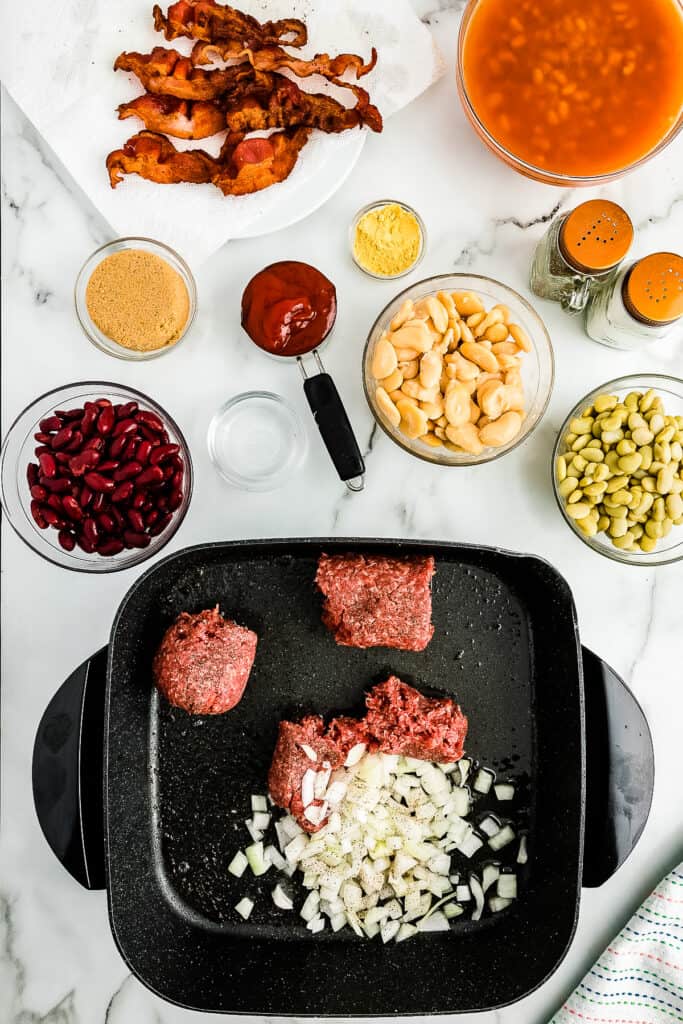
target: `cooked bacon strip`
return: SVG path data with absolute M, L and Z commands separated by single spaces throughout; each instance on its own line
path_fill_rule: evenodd
M 193 66 L 190 59 L 181 55 L 178 51 L 156 46 L 150 53 L 124 52 L 117 57 L 113 69 L 135 73 L 147 92 L 190 100 L 212 100 L 235 88 L 246 79 L 253 80 L 255 71 L 248 63 L 238 64 L 225 69 L 204 70 Z
M 373 70 L 377 61 L 377 50 L 372 48 L 370 60 L 365 63 L 359 55 L 348 53 L 341 53 L 334 57 L 325 53 L 306 59 L 288 53 L 281 46 L 273 45 L 258 47 L 237 46 L 231 42 L 216 41 L 207 43 L 198 42 L 193 47 L 190 59 L 195 66 L 206 66 L 219 60 L 225 61 L 237 58 L 245 59 L 257 70 L 272 71 L 287 68 L 299 77 L 305 78 L 315 74 L 319 74 L 330 80 L 341 76 L 348 71 L 353 72 L 356 78 L 363 77 Z
M 297 128 L 272 134 L 269 138 L 245 138 L 241 135 L 228 135 L 217 159 L 200 149 L 180 152 L 162 135 L 145 131 L 141 132 L 129 139 L 122 149 L 110 153 L 106 162 L 111 184 L 114 189 L 125 174 L 135 173 L 148 180 L 163 183 L 191 182 L 196 183 L 212 183 L 226 195 L 246 195 L 266 188 L 288 178 L 310 133 L 309 128 Z
M 179 0 L 170 6 L 165 17 L 157 4 L 153 9 L 155 30 L 163 32 L 168 41 L 181 37 L 187 37 L 207 41 L 229 40 L 243 47 L 259 47 L 282 43 L 295 47 L 303 46 L 307 40 L 307 28 L 300 19 L 286 19 L 262 24 L 254 17 L 212 0 Z
M 119 119 L 136 116 L 142 120 L 146 129 L 185 139 L 199 139 L 207 137 L 227 128 L 234 133 L 298 126 L 315 127 L 327 133 L 336 133 L 366 124 L 376 132 L 382 129 L 381 115 L 372 104 L 359 102 L 355 108 L 348 109 L 329 95 L 305 93 L 294 81 L 276 73 L 259 72 L 253 83 L 246 80 L 232 92 L 215 101 L 187 101 L 174 97 L 145 94 L 128 103 L 121 104 L 118 109 Z
M 225 106 L 220 101 L 210 100 L 187 101 L 173 96 L 156 95 L 146 92 L 132 101 L 118 105 L 118 115 L 121 120 L 131 117 L 137 117 L 143 122 L 145 129 L 156 132 L 162 132 L 177 138 L 195 140 L 212 136 L 226 128 L 226 115 Z

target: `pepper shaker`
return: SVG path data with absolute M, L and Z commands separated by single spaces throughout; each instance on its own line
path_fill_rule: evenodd
M 530 285 L 533 292 L 540 297 L 559 302 L 565 310 L 573 313 L 583 310 L 592 296 L 602 284 L 612 280 L 631 245 L 634 233 L 633 225 L 627 213 L 616 203 L 602 199 L 586 201 L 565 215 L 561 214 L 555 218 L 537 247 L 531 267 Z
M 648 255 L 624 267 L 616 278 L 601 287 L 591 300 L 586 312 L 586 331 L 593 340 L 610 347 L 626 350 L 636 350 L 651 342 L 669 337 L 683 319 L 683 257 L 677 254 L 661 252 Z

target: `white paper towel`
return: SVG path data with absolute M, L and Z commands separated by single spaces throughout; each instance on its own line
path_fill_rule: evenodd
M 314 131 L 288 180 L 249 197 L 224 197 L 214 186 L 185 184 L 162 186 L 130 175 L 112 191 L 105 165 L 106 155 L 143 127 L 139 121 L 118 121 L 115 107 L 144 91 L 135 77 L 112 69 L 115 58 L 123 50 L 146 52 L 155 45 L 173 46 L 189 54 L 190 40 L 166 41 L 152 26 L 152 0 L 53 0 L 14 7 L 14 16 L 7 20 L 0 41 L 0 71 L 3 83 L 89 197 L 117 233 L 149 236 L 166 242 L 197 265 L 229 239 L 265 233 L 292 223 L 313 211 L 339 187 L 359 156 L 367 131 L 355 129 L 335 136 Z M 355 52 L 367 59 L 373 44 L 380 52 L 377 67 L 362 80 L 385 118 L 424 91 L 441 74 L 442 62 L 428 29 L 420 22 L 407 0 L 237 0 L 235 5 L 263 20 L 295 16 L 306 20 L 310 44 L 296 52 L 308 57 L 317 52 Z M 179 147 L 201 147 L 217 155 L 223 135 L 196 142 L 173 141 Z M 318 76 L 300 82 L 308 91 L 321 91 L 329 86 Z

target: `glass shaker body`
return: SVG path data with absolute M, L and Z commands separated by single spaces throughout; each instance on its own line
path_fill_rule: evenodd
M 591 299 L 586 312 L 585 329 L 591 339 L 606 346 L 623 350 L 634 351 L 679 333 L 683 336 L 683 257 L 662 253 L 649 256 L 623 267 L 615 278 L 603 285 Z
M 537 246 L 532 263 L 530 278 L 531 289 L 539 297 L 559 302 L 563 309 L 573 313 L 582 311 L 601 287 L 613 280 L 633 238 L 633 228 L 629 217 L 620 206 L 605 200 L 591 200 L 569 212 L 556 217 Z

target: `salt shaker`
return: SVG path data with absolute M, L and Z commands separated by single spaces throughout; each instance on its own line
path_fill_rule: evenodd
M 664 339 L 683 326 L 683 257 L 677 254 L 663 252 L 651 254 L 624 267 L 613 280 L 602 286 L 592 298 L 586 311 L 586 331 L 592 339 L 607 346 L 624 350 L 636 350 L 652 342 Z
M 566 311 L 579 312 L 585 308 L 590 298 L 600 287 L 614 278 L 632 243 L 634 232 L 633 225 L 627 213 L 616 203 L 602 199 L 586 201 L 566 214 L 562 214 L 555 218 L 536 249 L 531 270 L 530 283 L 532 291 L 540 297 L 559 302 Z

